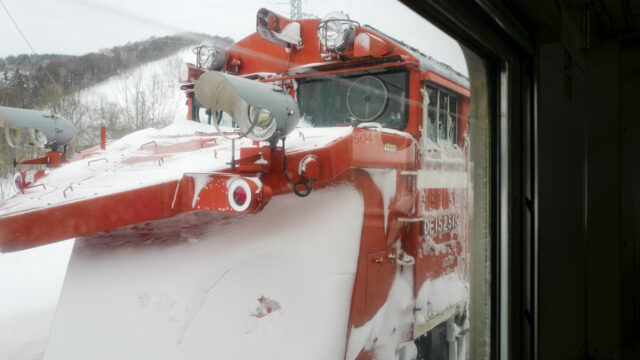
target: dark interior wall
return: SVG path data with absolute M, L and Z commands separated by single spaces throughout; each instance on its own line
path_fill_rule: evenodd
M 574 61 L 575 51 L 567 51 L 566 37 L 559 36 L 558 41 L 541 44 L 538 51 L 538 144 L 539 228 L 538 251 L 538 354 L 540 359 L 586 358 L 593 359 L 639 359 L 640 280 L 638 235 L 640 231 L 640 119 L 638 108 L 640 101 L 640 42 L 636 40 L 617 41 L 578 51 L 585 60 Z
M 522 6 L 521 19 L 535 25 L 537 77 L 538 173 L 538 322 L 537 341 L 538 359 L 640 359 L 640 247 L 637 239 L 640 234 L 640 45 L 640 39 L 631 37 L 612 39 L 583 23 L 587 2 L 544 0 Z M 572 8 L 570 13 L 563 4 Z
M 537 186 L 537 234 L 532 255 L 537 259 L 536 278 L 537 329 L 534 341 L 536 359 L 640 359 L 640 181 L 640 1 L 591 0 L 587 1 L 573 0 L 505 1 L 477 0 L 498 18 L 507 7 L 511 14 L 529 33 L 534 44 L 536 84 L 534 107 L 537 131 L 534 143 L 536 154 L 534 175 Z
M 621 311 L 623 355 L 628 358 L 640 358 L 640 245 L 638 241 L 640 234 L 640 115 L 639 107 L 640 103 L 640 39 L 626 41 L 621 44 L 620 61 L 620 89 L 621 149 L 621 234 L 622 232 L 620 257 L 621 267 L 621 300 L 620 305 Z
M 585 51 L 588 67 L 586 116 L 588 133 L 587 209 L 588 213 L 587 294 L 587 336 L 589 357 L 596 359 L 640 359 L 638 325 L 640 321 L 638 292 L 640 288 L 638 263 L 639 257 L 638 235 L 640 231 L 640 192 L 637 187 L 640 182 L 640 117 L 638 111 L 640 100 L 640 47 L 638 41 L 623 41 Z
M 540 330 L 538 336 L 538 359 L 558 359 L 575 358 L 580 354 L 586 354 L 585 312 L 586 306 L 586 279 L 585 274 L 587 245 L 584 234 L 585 204 L 585 101 L 585 74 L 560 42 L 554 42 L 540 46 L 538 54 L 538 176 L 539 225 L 538 246 L 538 324 Z
M 620 302 L 621 281 L 620 276 L 621 203 L 620 190 L 620 173 L 621 159 L 620 154 L 619 47 L 616 43 L 609 46 L 591 50 L 586 53 L 587 61 L 590 70 L 587 82 L 588 164 L 587 180 L 588 186 L 588 220 L 587 315 L 587 336 L 589 347 L 589 355 L 597 359 L 620 358 L 621 323 Z

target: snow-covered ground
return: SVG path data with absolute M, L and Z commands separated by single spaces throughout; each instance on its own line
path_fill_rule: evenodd
M 28 360 L 41 359 L 50 330 L 74 240 L 66 241 L 13 253 L 0 254 L 0 359 L 7 360 Z
M 12 196 L 16 193 L 16 190 L 13 182 L 13 178 L 11 174 L 6 174 L 8 175 L 4 178 L 0 177 L 0 203 L 4 202 L 7 199 Z
M 0 328 L 0 357 L 4 360 L 34 360 L 42 358 L 53 318 L 55 307 L 51 306 L 46 308 L 36 309 L 30 312 L 7 318 L 0 319 L 2 325 Z

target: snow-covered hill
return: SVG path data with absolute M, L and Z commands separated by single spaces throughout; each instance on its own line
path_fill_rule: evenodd
M 119 138 L 134 131 L 151 127 L 160 128 L 169 124 L 178 118 L 186 118 L 188 109 L 185 104 L 186 96 L 180 89 L 180 71 L 185 62 L 195 62 L 191 47 L 187 47 L 170 56 L 132 69 L 112 77 L 103 82 L 75 93 L 67 97 L 63 103 L 61 116 L 68 115 L 78 130 L 78 134 L 74 143 L 75 147 L 83 148 L 98 144 L 99 127 L 103 125 L 107 127 L 107 137 L 112 138 Z
M 105 102 L 114 104 L 122 108 L 125 112 L 122 121 L 139 121 L 150 120 L 156 122 L 148 124 L 138 124 L 159 127 L 169 124 L 178 117 L 185 118 L 187 113 L 187 108 L 185 104 L 185 93 L 179 89 L 180 85 L 179 79 L 181 66 L 187 62 L 195 62 L 195 56 L 192 51 L 192 47 L 187 47 L 170 56 L 141 66 L 112 77 L 101 83 L 81 91 L 80 96 L 91 106 L 98 108 Z M 92 118 L 100 121 L 99 117 Z M 135 113 L 136 110 L 144 113 Z

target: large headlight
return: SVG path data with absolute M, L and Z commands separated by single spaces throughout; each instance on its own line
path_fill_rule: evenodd
M 343 51 L 352 43 L 356 32 L 355 26 L 356 22 L 349 19 L 348 15 L 340 11 L 328 13 L 317 26 L 317 32 L 320 43 L 324 46 L 326 50 L 333 51 Z
M 207 71 L 195 82 L 195 94 L 198 101 L 214 111 L 222 111 L 231 115 L 244 135 L 255 141 L 268 141 L 274 146 L 280 138 L 284 137 L 294 129 L 300 119 L 298 106 L 294 99 L 286 92 L 267 84 L 228 74 L 212 71 Z
M 275 131 L 277 125 L 274 117 L 269 110 L 262 108 L 257 108 L 253 106 L 249 106 L 249 112 L 248 116 L 251 123 L 248 125 L 250 126 L 255 123 L 252 133 L 253 137 L 259 139 L 263 140 L 267 140 Z

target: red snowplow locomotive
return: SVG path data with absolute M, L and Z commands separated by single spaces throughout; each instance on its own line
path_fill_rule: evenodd
M 369 26 L 363 26 L 338 11 L 320 19 L 291 20 L 263 8 L 257 14 L 257 31 L 225 50 L 208 44 L 196 47 L 197 63 L 189 65 L 182 87 L 187 96 L 188 116 L 194 127 L 172 133 L 172 127 L 157 132 L 149 131 L 136 138 L 130 137 L 82 152 L 61 167 L 53 168 L 0 207 L 0 250 L 14 251 L 75 237 L 114 240 L 124 232 L 143 241 L 153 238 L 153 224 L 168 223 L 184 214 L 210 212 L 236 214 L 260 214 L 279 196 L 313 197 L 315 193 L 347 183 L 361 195 L 364 207 L 356 259 L 344 343 L 344 357 L 350 359 L 388 358 L 389 354 L 401 359 L 424 358 L 465 359 L 468 338 L 469 178 L 467 117 L 470 101 L 469 81 L 456 71 Z M 115 177 L 127 185 L 107 184 Z M 287 221 L 281 218 L 279 227 L 288 227 Z M 332 224 L 317 224 L 319 229 Z

